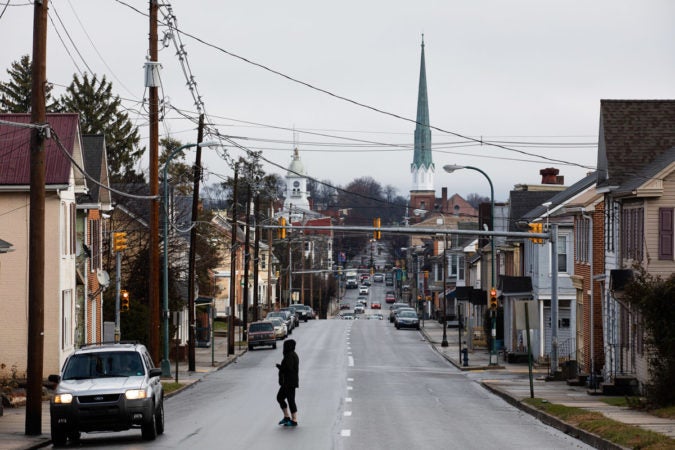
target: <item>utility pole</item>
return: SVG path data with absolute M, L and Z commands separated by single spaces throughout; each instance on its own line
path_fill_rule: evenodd
M 228 356 L 234 354 L 235 350 L 234 314 L 235 312 L 236 278 L 236 262 L 237 240 L 237 196 L 238 174 L 238 165 L 235 165 L 234 172 L 233 200 L 232 211 L 230 267 L 230 313 L 228 317 Z
M 263 229 L 255 228 L 254 247 L 254 261 L 253 286 L 254 292 L 253 318 L 254 322 L 259 320 L 259 309 L 260 305 L 258 276 L 259 276 L 259 257 L 260 235 Z M 257 193 L 254 200 L 254 220 L 256 227 L 259 222 L 259 210 L 260 194 Z M 269 277 L 268 282 L 269 284 Z
M 150 234 L 149 251 L 149 274 L 148 297 L 150 312 L 150 329 L 148 347 L 151 356 L 156 363 L 160 362 L 159 341 L 160 326 L 159 265 L 159 168 L 158 86 L 149 86 L 149 162 L 150 194 L 156 198 L 151 201 L 149 230 Z M 149 60 L 151 64 L 158 62 L 158 32 L 157 27 L 158 5 L 157 0 L 150 0 L 149 11 Z M 165 356 L 168 361 L 168 355 Z
M 192 372 L 196 371 L 195 352 L 195 271 L 196 249 L 197 230 L 195 226 L 198 220 L 199 212 L 199 190 L 201 174 L 201 146 L 197 145 L 195 162 L 193 174 L 193 192 L 191 222 L 189 256 L 188 281 L 188 370 Z M 203 140 L 204 114 L 202 113 L 199 117 L 197 144 L 201 144 Z M 211 345 L 214 345 L 212 341 Z
M 247 340 L 248 311 L 249 301 L 249 288 L 248 279 L 249 275 L 250 255 L 250 212 L 251 194 L 250 177 L 247 181 L 246 206 L 244 249 L 244 272 L 243 301 L 243 327 L 244 339 Z
M 25 426 L 25 435 L 40 435 L 42 418 L 42 390 L 44 343 L 45 237 L 44 233 L 45 223 L 45 153 L 44 149 L 45 129 L 32 128 L 30 143 L 30 164 L 29 253 L 29 292 L 27 366 L 27 396 Z M 48 0 L 34 3 L 33 59 L 32 66 L 31 109 L 31 124 L 46 124 L 45 88 L 46 84 L 46 59 Z

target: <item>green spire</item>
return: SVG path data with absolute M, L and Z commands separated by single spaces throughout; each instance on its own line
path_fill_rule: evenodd
M 419 168 L 424 167 L 429 168 L 434 166 L 433 163 L 431 149 L 431 131 L 429 127 L 429 117 L 428 98 L 426 78 L 425 58 L 424 49 L 424 35 L 422 35 L 420 72 L 419 81 L 417 113 L 416 119 L 417 123 L 414 134 L 414 157 L 412 165 L 413 168 Z

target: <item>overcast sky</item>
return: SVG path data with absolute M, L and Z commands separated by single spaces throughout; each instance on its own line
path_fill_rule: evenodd
M 424 32 L 431 125 L 445 131 L 432 131 L 436 190 L 446 185 L 450 193 L 490 195 L 487 182 L 480 174 L 469 170 L 448 175 L 441 169 L 444 164 L 472 165 L 483 169 L 494 182 L 496 201 L 504 201 L 515 184 L 540 182 L 540 169 L 558 167 L 568 186 L 595 167 L 600 99 L 675 99 L 675 0 L 511 0 L 419 0 L 267 1 L 175 0 L 171 4 L 179 28 L 200 40 L 181 35 L 190 68 L 210 122 L 224 135 L 236 136 L 241 145 L 262 151 L 266 158 L 286 168 L 296 144 L 309 176 L 344 186 L 357 177 L 370 176 L 383 185 L 392 185 L 405 197 L 410 189 L 414 123 L 348 102 L 290 80 L 234 56 L 238 56 L 331 93 L 412 121 L 416 114 L 421 36 Z M 71 81 L 73 73 L 89 71 L 108 77 L 143 136 L 143 145 L 147 146 L 147 113 L 142 69 L 148 50 L 147 0 L 50 0 L 47 75 L 58 96 Z M 33 6 L 26 0 L 0 1 L 0 80 L 5 81 L 10 63 L 31 52 Z M 173 43 L 168 40 L 161 52 L 163 95 L 167 103 L 194 118 L 198 114 Z M 185 143 L 196 142 L 196 125 L 169 108 L 159 131 Z M 231 175 L 231 170 L 214 149 L 205 151 L 209 185 Z M 499 141 L 515 151 L 473 143 L 451 133 L 486 141 Z M 281 168 L 266 164 L 266 171 L 285 174 Z M 241 152 L 228 146 L 227 153 L 237 158 Z

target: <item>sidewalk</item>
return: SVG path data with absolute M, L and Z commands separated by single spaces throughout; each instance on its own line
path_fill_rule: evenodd
M 38 436 L 25 436 L 25 420 L 26 414 L 25 407 L 15 408 L 3 408 L 3 414 L 0 418 L 0 449 L 15 449 L 19 450 L 43 448 L 51 445 L 50 436 L 50 426 L 49 401 L 42 403 L 42 434 Z M 235 361 L 243 353 L 247 350 L 246 346 L 235 345 L 235 351 L 234 355 L 227 356 L 227 336 L 216 336 L 214 340 L 215 344 L 214 348 L 195 348 L 195 371 L 189 373 L 187 363 L 179 363 L 178 370 L 178 381 L 186 385 L 179 390 L 165 395 L 165 399 L 199 381 L 206 375 L 226 366 Z M 175 381 L 175 364 L 171 365 L 171 371 L 172 379 L 167 381 Z M 239 333 L 238 328 L 234 340 L 239 342 Z
M 617 449 L 622 448 L 613 444 L 583 430 L 577 429 L 522 402 L 522 400 L 530 397 L 530 386 L 527 364 L 511 364 L 504 361 L 502 353 L 498 355 L 496 364 L 490 365 L 490 356 L 487 349 L 478 348 L 468 352 L 468 366 L 464 366 L 459 353 L 459 331 L 455 328 L 448 328 L 446 332 L 448 347 L 442 347 L 443 327 L 438 321 L 425 320 L 422 333 L 438 352 L 460 370 L 494 370 L 495 376 L 489 379 L 484 379 L 481 383 L 484 387 L 520 409 L 535 416 L 543 422 L 576 437 L 584 442 L 597 448 Z M 546 400 L 550 402 L 567 406 L 581 408 L 601 413 L 612 420 L 646 429 L 675 438 L 675 420 L 659 418 L 648 413 L 623 407 L 611 406 L 601 400 L 606 396 L 596 394 L 590 395 L 586 386 L 570 386 L 564 381 L 544 381 L 549 369 L 535 369 L 533 371 L 533 387 L 534 397 Z

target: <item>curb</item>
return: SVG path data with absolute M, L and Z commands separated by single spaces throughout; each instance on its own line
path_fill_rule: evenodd
M 553 427 L 564 433 L 577 439 L 595 448 L 611 450 L 629 450 L 629 448 L 621 446 L 582 429 L 573 426 L 547 413 L 537 409 L 513 397 L 509 394 L 497 387 L 493 386 L 488 382 L 479 382 L 487 390 L 500 397 L 508 403 L 533 416 L 538 420 L 545 424 Z
M 506 367 L 499 365 L 494 365 L 468 366 L 464 366 L 458 363 L 445 353 L 439 350 L 437 347 L 441 343 L 431 340 L 431 339 L 423 328 L 419 331 L 424 335 L 426 341 L 431 345 L 432 349 L 458 369 L 463 372 L 472 371 L 500 370 L 504 370 Z

